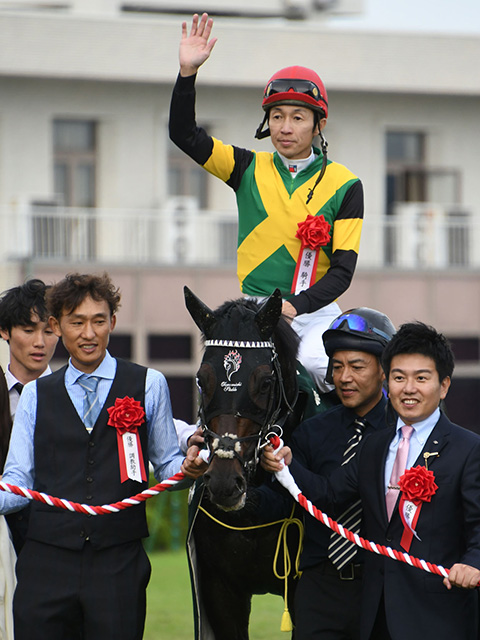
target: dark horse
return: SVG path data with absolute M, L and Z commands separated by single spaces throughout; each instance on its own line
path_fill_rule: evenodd
M 186 306 L 204 336 L 205 352 L 197 377 L 200 394 L 199 412 L 209 453 L 209 465 L 191 506 L 192 525 L 189 536 L 189 556 L 195 607 L 196 637 L 202 640 L 247 640 L 252 595 L 267 593 L 285 595 L 285 582 L 274 574 L 274 558 L 281 522 L 257 529 L 265 520 L 259 507 L 261 490 L 270 491 L 272 503 L 278 497 L 284 508 L 284 500 L 268 487 L 262 486 L 265 474 L 258 463 L 262 447 L 270 434 L 282 434 L 288 439 L 289 423 L 297 423 L 303 410 L 301 402 L 297 402 L 298 392 L 296 354 L 299 341 L 296 334 L 281 316 L 282 302 L 280 292 L 276 291 L 262 306 L 245 299 L 228 302 L 215 311 L 211 310 L 185 287 Z M 289 545 L 299 550 L 299 533 L 297 527 L 289 527 L 286 536 Z M 294 569 L 288 577 L 290 609 L 294 588 Z M 281 576 L 284 572 L 282 555 L 277 573 Z M 291 507 L 287 500 L 287 512 Z

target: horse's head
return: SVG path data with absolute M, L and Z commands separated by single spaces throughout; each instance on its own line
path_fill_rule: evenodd
M 281 317 L 282 299 L 278 290 L 261 306 L 250 300 L 242 299 L 226 303 L 213 312 L 185 286 L 186 307 L 204 336 L 205 352 L 197 376 L 200 398 L 199 413 L 210 454 L 209 467 L 204 477 L 211 501 L 224 510 L 238 510 L 244 506 L 248 481 L 252 480 L 257 467 L 260 448 L 270 433 L 278 434 L 297 395 L 295 361 L 298 342 L 295 332 Z

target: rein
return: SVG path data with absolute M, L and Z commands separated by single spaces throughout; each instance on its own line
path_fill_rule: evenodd
M 270 403 L 265 420 L 260 425 L 258 433 L 240 438 L 234 434 L 219 435 L 207 427 L 202 393 L 200 397 L 199 416 L 205 440 L 210 453 L 209 462 L 213 459 L 214 454 L 220 458 L 236 458 L 240 463 L 247 477 L 251 477 L 255 472 L 259 461 L 260 450 L 269 443 L 269 438 L 273 435 L 282 436 L 283 432 L 282 426 L 289 415 L 293 410 L 287 398 L 279 361 L 275 346 L 272 341 L 231 340 L 216 339 L 205 341 L 205 348 L 216 347 L 243 349 L 269 349 L 271 353 L 271 361 L 275 377 L 276 386 L 272 390 Z M 254 455 L 248 459 L 241 456 L 241 444 L 250 441 L 256 441 Z M 276 389 L 278 393 L 278 399 L 275 408 L 273 404 Z M 285 414 L 281 415 L 282 407 L 286 407 Z M 241 413 L 236 412 L 235 417 L 241 417 Z

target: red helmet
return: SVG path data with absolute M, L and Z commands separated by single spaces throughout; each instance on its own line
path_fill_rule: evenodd
M 324 85 L 320 77 L 313 70 L 300 66 L 292 66 L 280 70 L 273 75 L 268 82 L 264 92 L 264 97 L 262 103 L 262 107 L 266 111 L 275 104 L 289 104 L 305 106 L 321 114 L 321 117 L 328 118 L 328 96 Z

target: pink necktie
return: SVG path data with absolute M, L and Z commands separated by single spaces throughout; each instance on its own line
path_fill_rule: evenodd
M 398 446 L 396 455 L 393 466 L 388 489 L 386 495 L 386 501 L 388 520 L 390 520 L 392 514 L 399 494 L 399 489 L 398 485 L 399 479 L 403 474 L 405 470 L 409 449 L 410 438 L 414 430 L 412 426 L 405 425 L 401 428 L 402 434 L 402 438 Z

